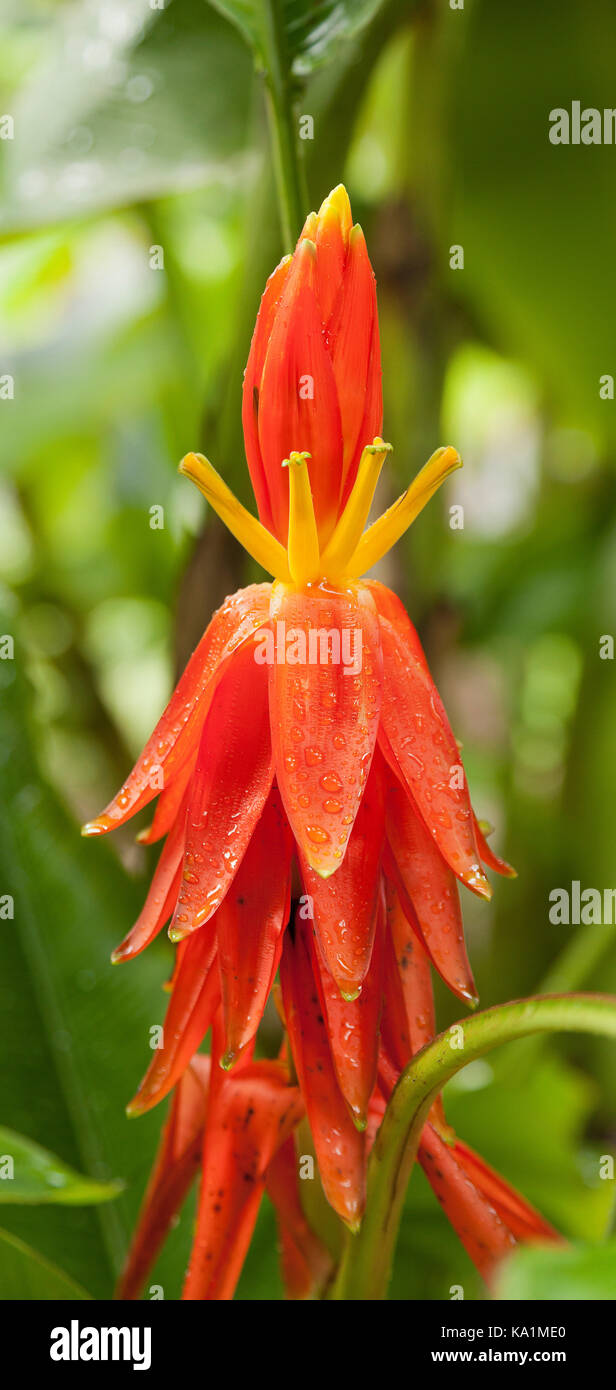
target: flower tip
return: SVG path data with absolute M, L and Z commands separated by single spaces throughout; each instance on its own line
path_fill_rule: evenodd
M 91 837 L 105 834 L 111 827 L 111 823 L 106 816 L 102 815 L 96 819 L 83 825 L 80 832 L 82 837 Z
M 152 827 L 151 825 L 145 828 L 138 832 L 135 838 L 135 842 L 138 844 L 149 844 L 149 838 Z
M 345 187 L 341 182 L 330 192 L 321 205 L 318 215 L 318 221 L 321 226 L 329 221 L 336 222 L 339 226 L 344 238 L 348 240 L 352 227 L 352 212 L 349 197 Z
M 190 933 L 184 929 L 172 923 L 168 930 L 168 935 L 169 939 L 172 943 L 177 944 L 184 940 Z
M 129 1119 L 136 1118 L 143 1114 L 147 1107 L 136 1095 L 125 1107 L 125 1111 L 126 1115 Z
M 343 1000 L 348 1003 L 353 1002 L 361 995 L 361 984 L 358 987 L 351 991 L 346 991 L 340 988 L 340 993 Z
M 363 1114 L 352 1113 L 353 1122 L 358 1132 L 363 1133 L 367 1126 L 367 1116 Z
M 352 1235 L 356 1235 L 359 1233 L 361 1226 L 361 1216 L 356 1217 L 342 1218 L 344 1224 Z
M 228 1050 L 224 1055 L 220 1057 L 219 1062 L 220 1067 L 225 1071 L 230 1071 L 237 1059 L 237 1053 L 233 1050 Z

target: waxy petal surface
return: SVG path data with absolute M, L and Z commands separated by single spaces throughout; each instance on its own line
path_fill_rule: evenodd
M 270 716 L 277 780 L 295 839 L 308 865 L 326 878 L 341 866 L 366 782 L 374 751 L 380 706 L 381 670 L 378 624 L 372 601 L 359 584 L 343 591 L 321 583 L 298 590 L 276 583 L 272 596 L 273 661 L 270 667 Z
M 425 948 L 442 978 L 458 997 L 466 1001 L 476 1002 L 476 989 L 466 951 L 458 888 L 455 875 L 443 858 L 435 842 L 411 804 L 403 788 L 392 785 L 387 793 L 387 836 L 398 873 L 402 899 L 411 927 L 418 931 Z
M 208 925 L 179 947 L 182 956 L 179 968 L 174 972 L 173 987 L 163 1027 L 162 1047 L 154 1049 L 152 1060 L 135 1096 L 126 1109 L 131 1116 L 145 1113 L 165 1097 L 178 1080 L 198 1049 L 213 1021 L 220 999 L 220 984 L 216 953 L 216 938 L 214 930 Z
M 381 614 L 380 625 L 383 660 L 383 699 L 379 740 L 383 753 L 396 775 L 403 783 L 443 857 L 459 879 L 480 896 L 489 897 L 491 891 L 480 864 L 474 834 L 473 815 L 458 749 L 437 690 L 415 648 L 417 639 L 409 640 L 408 630 L 415 631 L 407 618 L 407 631 L 395 626 Z
M 376 927 L 382 850 L 385 832 L 385 803 L 380 757 L 378 751 L 371 768 L 343 862 L 334 874 L 325 881 L 302 860 L 301 869 L 303 882 L 314 924 L 320 954 L 339 991 L 344 995 L 353 996 L 361 989 L 370 966 Z
M 334 526 L 340 498 L 343 450 L 341 419 L 332 364 L 323 339 L 323 328 L 315 292 L 316 254 L 312 242 L 303 239 L 298 245 L 274 321 L 267 349 L 261 384 L 258 423 L 259 442 L 271 497 L 276 535 L 285 541 L 288 530 L 288 475 L 281 465 L 292 451 L 310 453 L 309 472 L 315 512 L 320 534 L 326 540 Z
M 484 1195 L 474 1184 L 452 1150 L 440 1137 L 431 1125 L 425 1125 L 419 1148 L 419 1160 L 438 1200 L 472 1261 L 484 1279 L 489 1283 L 495 1274 L 499 1264 L 515 1248 L 516 1242 L 513 1234 Z
M 210 1064 L 210 1057 L 198 1057 L 185 1072 L 176 1088 L 168 1119 L 162 1133 L 162 1138 L 125 1265 L 115 1293 L 116 1300 L 136 1300 L 177 1215 L 200 1166 L 204 1127 L 206 1119 Z
M 194 751 L 216 687 L 216 677 L 220 675 L 226 661 L 267 618 L 270 594 L 270 584 L 259 584 L 238 591 L 216 612 L 191 658 L 166 708 L 135 766 L 118 793 L 97 819 L 84 828 L 84 833 L 92 835 L 105 833 L 121 825 L 157 796 L 162 789 L 170 787 L 172 779 Z
M 324 1191 L 328 1201 L 343 1221 L 353 1229 L 359 1224 L 365 1203 L 365 1149 L 363 1137 L 354 1124 L 338 1084 L 332 1058 L 317 980 L 317 962 L 311 938 L 311 927 L 296 915 L 294 928 L 285 933 L 280 973 L 285 1019 L 295 1066 L 304 1098 Z
M 278 791 L 273 788 L 232 885 L 215 916 L 228 1063 L 256 1033 L 279 963 L 283 932 L 288 920 L 290 905 L 292 840 Z
M 286 1069 L 279 1062 L 252 1062 L 244 1071 L 227 1073 L 212 1092 L 203 1149 L 202 1174 L 196 1230 L 189 1267 L 182 1296 L 186 1300 L 226 1301 L 232 1298 L 252 1234 L 264 1188 L 267 1169 L 279 1146 L 285 1143 L 304 1111 L 299 1089 L 288 1084 Z
M 132 929 L 112 954 L 113 964 L 136 957 L 151 942 L 173 914 L 179 890 L 184 849 L 187 797 L 185 796 L 179 813 L 161 852 L 143 908 Z
M 178 941 L 209 921 L 228 891 L 243 857 L 270 790 L 274 773 L 269 724 L 267 671 L 255 661 L 256 642 L 248 641 L 235 653 L 219 682 L 216 696 L 204 725 L 188 808 L 182 882 L 175 914 L 170 929 L 171 938 Z
M 357 1127 L 363 1129 L 366 1125 L 369 1101 L 376 1083 L 380 1024 L 383 996 L 385 926 L 385 914 L 382 893 L 377 916 L 377 925 L 370 964 L 359 995 L 351 1000 L 343 998 L 337 985 L 324 964 L 316 957 L 319 967 L 319 985 L 326 1022 L 331 1052 L 340 1089 L 352 1113 Z
M 269 337 L 285 282 L 291 266 L 291 258 L 285 256 L 268 279 L 262 298 L 256 322 L 243 384 L 242 418 L 246 455 L 260 519 L 264 525 L 274 533 L 273 509 L 270 494 L 270 481 L 266 475 L 259 442 L 259 420 L 261 381 Z M 282 476 L 272 478 L 273 491 L 280 494 L 276 508 L 278 515 L 284 511 L 284 488 L 288 485 Z M 286 545 L 286 529 L 277 535 L 279 540 Z

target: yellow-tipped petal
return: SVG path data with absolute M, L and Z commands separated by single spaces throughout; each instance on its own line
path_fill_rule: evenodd
M 320 558 L 318 534 L 307 464 L 310 454 L 293 451 L 283 463 L 289 470 L 289 519 L 288 542 L 288 564 L 292 580 L 300 586 L 317 579 L 320 574 Z
M 372 444 L 365 447 L 360 460 L 357 477 L 343 512 L 321 558 L 321 567 L 325 576 L 332 579 L 341 578 L 346 572 L 350 561 L 358 545 L 369 513 L 379 476 L 387 453 L 392 451 L 392 446 L 377 437 Z
M 239 542 L 258 563 L 275 578 L 288 583 L 290 576 L 285 549 L 257 518 L 247 511 L 231 491 L 206 457 L 189 452 L 179 465 L 179 471 L 194 482 L 227 527 Z
M 347 573 L 350 579 L 358 578 L 380 560 L 397 542 L 447 477 L 462 465 L 462 460 L 454 447 L 439 448 L 431 457 L 407 489 L 377 521 L 364 532 L 348 566 Z

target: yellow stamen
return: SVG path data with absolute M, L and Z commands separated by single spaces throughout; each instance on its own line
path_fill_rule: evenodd
M 288 564 L 292 580 L 300 586 L 319 578 L 321 569 L 318 534 L 307 464 L 310 454 L 293 451 L 282 465 L 289 468 L 289 519 L 288 542 Z
M 179 465 L 179 471 L 194 482 L 234 536 L 262 567 L 277 579 L 288 582 L 291 576 L 284 547 L 252 514 L 247 511 L 231 491 L 206 457 L 189 452 Z
M 346 569 L 348 579 L 358 578 L 365 573 L 385 555 L 401 537 L 442 483 L 453 471 L 462 466 L 462 461 L 455 448 L 447 447 L 436 451 L 407 489 L 377 521 L 364 532 Z
M 321 558 L 321 567 L 324 574 L 334 580 L 343 576 L 357 547 L 367 520 L 377 483 L 386 454 L 393 449 L 378 436 L 372 444 L 364 448 L 360 461 L 356 480 L 343 512 Z

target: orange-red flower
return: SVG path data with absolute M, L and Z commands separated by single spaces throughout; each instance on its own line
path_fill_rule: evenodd
M 413 960 L 430 961 L 459 999 L 474 1001 L 475 988 L 464 944 L 458 883 L 487 899 L 491 891 L 481 863 L 505 875 L 513 871 L 489 850 L 473 813 L 460 755 L 414 627 L 394 593 L 364 575 L 395 543 L 460 460 L 454 448 L 439 448 L 399 499 L 373 525 L 366 525 L 379 475 L 390 448 L 380 437 L 382 409 L 379 339 L 374 278 L 360 227 L 353 227 L 348 197 L 341 186 L 308 218 L 293 256 L 282 261 L 268 282 L 258 315 L 244 381 L 243 418 L 246 449 L 260 520 L 243 508 L 205 457 L 189 454 L 181 465 L 236 536 L 274 580 L 239 591 L 215 614 L 147 745 L 119 793 L 84 833 L 94 835 L 116 828 L 159 796 L 153 820 L 141 841 L 165 841 L 144 909 L 113 958 L 126 961 L 142 951 L 166 923 L 178 947 L 164 1036 L 130 1109 L 144 1112 L 179 1084 L 210 1026 L 215 1023 L 198 1230 L 185 1297 L 229 1297 L 256 1207 L 240 1210 L 227 1178 L 234 1162 L 251 1162 L 259 1194 L 267 1181 L 289 1196 L 290 1117 L 301 1091 L 328 1201 L 352 1229 L 362 1217 L 368 1124 L 392 1080 L 419 1045 Z M 159 1230 L 169 1209 L 164 1166 L 178 1167 L 180 1187 L 194 1156 L 194 1126 L 179 1121 L 206 1072 L 201 1059 L 177 1092 L 149 1202 Z M 283 1013 L 300 1090 L 283 1074 L 285 1064 L 251 1061 L 257 1029 L 279 968 Z M 289 1265 L 298 1283 L 318 1259 L 283 1224 Z M 229 1205 L 214 1223 L 210 1194 L 224 1169 Z M 246 1150 L 229 1144 L 249 1098 L 253 1105 Z M 440 1140 L 436 1128 L 421 1152 L 428 1168 Z M 272 1125 L 283 1109 L 286 1120 L 274 1144 Z M 451 1158 L 462 1169 L 472 1161 L 458 1148 Z

